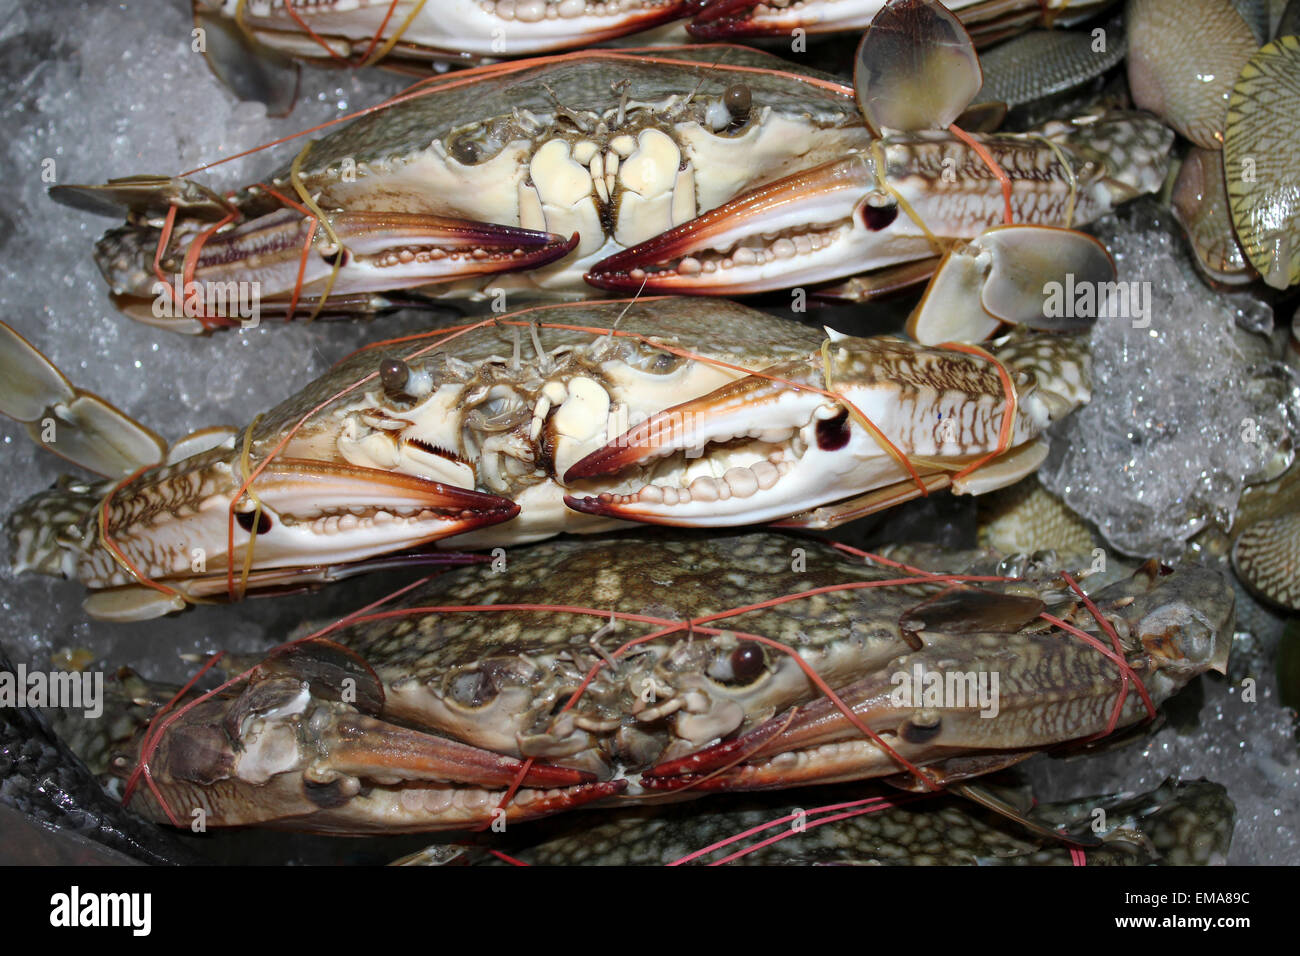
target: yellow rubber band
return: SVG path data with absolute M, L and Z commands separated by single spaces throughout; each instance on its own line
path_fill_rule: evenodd
M 1072 228 L 1077 196 L 1077 176 L 1060 145 L 1045 136 L 1035 135 L 1034 138 L 1040 139 L 1053 150 L 1069 181 L 1070 191 L 1066 209 L 1065 222 L 1065 228 Z
M 419 0 L 407 16 L 393 36 L 388 40 L 361 64 L 363 67 L 370 66 L 387 56 L 424 6 L 426 0 Z
M 301 174 L 301 165 L 315 143 L 309 140 L 293 161 L 290 172 L 291 183 L 303 203 L 312 213 L 328 235 L 332 244 L 337 250 L 329 277 L 323 294 L 307 321 L 314 321 L 323 309 L 333 288 L 343 260 L 343 253 L 346 248 L 334 230 L 331 223 L 315 200 L 311 197 L 302 181 Z
M 872 141 L 872 158 L 875 165 L 875 177 L 878 185 L 890 194 L 907 215 L 922 231 L 937 255 L 945 255 L 949 247 L 939 239 L 928 227 L 906 199 L 889 183 L 887 174 L 888 166 L 881 139 Z
M 252 487 L 251 449 L 252 433 L 263 415 L 257 415 L 245 431 L 244 439 L 240 455 L 240 469 L 244 492 L 254 503 L 253 522 L 241 572 L 239 590 L 241 595 L 246 593 L 248 580 L 253 562 L 257 531 L 264 507 Z

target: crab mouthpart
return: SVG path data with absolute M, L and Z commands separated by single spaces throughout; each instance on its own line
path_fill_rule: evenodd
M 600 783 L 583 771 L 524 761 L 395 724 L 322 695 L 309 676 L 320 671 L 298 672 L 255 674 L 239 695 L 194 701 L 162 735 L 147 757 L 151 776 L 174 820 L 196 804 L 204 807 L 211 825 L 281 824 L 335 833 L 404 832 L 461 828 L 491 821 L 512 787 L 521 787 L 505 810 L 509 819 L 526 819 L 574 806 L 620 791 L 624 782 Z M 115 770 L 124 776 L 140 760 L 143 737 L 138 734 L 129 749 L 114 759 Z M 159 820 L 167 815 L 147 787 L 135 792 L 136 807 Z

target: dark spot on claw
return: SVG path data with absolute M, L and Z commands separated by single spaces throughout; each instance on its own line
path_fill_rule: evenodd
M 891 197 L 874 195 L 868 197 L 859 210 L 859 215 L 864 226 L 871 231 L 879 231 L 889 226 L 896 219 L 898 212 L 898 204 Z
M 741 120 L 748 116 L 752 105 L 752 95 L 748 86 L 742 83 L 736 83 L 729 86 L 725 91 L 723 97 L 724 105 L 734 120 Z
M 818 421 L 816 428 L 816 436 L 819 449 L 826 451 L 834 451 L 844 447 L 848 442 L 850 435 L 850 429 L 847 409 L 842 409 L 839 414 L 832 418 Z
M 345 248 L 340 247 L 332 252 L 327 252 L 323 250 L 320 253 L 322 259 L 331 266 L 342 267 L 346 265 L 348 261 L 348 254 Z
M 382 361 L 379 368 L 380 380 L 385 391 L 391 395 L 399 395 L 403 393 L 410 376 L 410 368 L 402 359 L 390 358 Z
M 235 513 L 236 521 L 246 532 L 257 535 L 265 533 L 272 529 L 273 523 L 271 517 L 265 510 Z M 257 525 L 254 532 L 254 521 L 256 516 Z
M 762 674 L 766 665 L 766 658 L 762 647 L 757 643 L 750 641 L 743 641 L 730 654 L 730 666 L 735 679 L 744 682 L 751 682 Z

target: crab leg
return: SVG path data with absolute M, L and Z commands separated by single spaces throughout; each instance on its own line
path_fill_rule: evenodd
M 696 39 L 720 40 L 752 36 L 789 35 L 796 28 L 811 33 L 826 33 L 858 30 L 868 26 L 884 4 L 884 0 L 780 0 L 707 0 L 687 28 Z M 1005 36 L 1009 30 L 1022 29 L 1041 21 L 1049 22 L 1068 13 L 1071 19 L 1090 15 L 1104 5 L 1105 0 L 946 0 L 945 4 L 970 30 L 976 40 L 989 41 Z
M 248 3 L 239 19 L 257 41 L 289 55 L 319 58 L 362 58 L 388 40 L 398 41 L 412 56 L 437 52 L 497 57 L 536 53 L 604 42 L 686 16 L 690 4 L 684 0 L 635 0 L 623 3 L 596 3 L 583 0 L 525 0 L 495 3 L 476 0 L 433 0 L 422 4 L 414 0 L 363 0 L 353 3 L 331 2 L 294 5 L 296 17 L 285 10 L 285 0 Z M 202 0 L 206 6 L 233 20 L 239 6 L 236 0 Z
M 137 620 L 179 610 L 189 598 L 233 593 L 234 573 L 278 572 L 261 578 L 267 586 L 284 587 L 320 579 L 323 566 L 358 562 L 509 520 L 519 513 L 519 506 L 508 498 L 412 474 L 324 459 L 275 454 L 253 466 L 250 433 L 228 428 L 203 429 L 168 448 L 162 440 L 121 411 L 73 384 L 42 354 L 9 327 L 0 322 L 0 412 L 24 422 L 41 445 L 113 480 L 94 482 L 66 481 L 29 499 L 9 523 L 13 570 L 35 570 L 78 577 L 90 587 L 111 589 L 88 599 L 88 611 L 113 620 Z

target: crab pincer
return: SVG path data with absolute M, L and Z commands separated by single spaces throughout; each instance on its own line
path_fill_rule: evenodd
M 495 807 L 518 786 L 502 816 L 511 822 L 575 807 L 622 791 L 623 782 L 596 782 L 592 773 L 520 760 L 382 720 L 383 689 L 367 666 L 347 649 L 325 640 L 293 645 L 289 657 L 254 669 L 236 692 L 200 696 L 157 722 L 114 757 L 114 770 L 125 777 L 142 764 L 148 767 L 149 785 L 134 787 L 131 806 L 160 819 L 190 819 L 201 810 L 205 825 L 230 826 L 262 823 L 332 833 L 409 832 L 468 828 L 493 822 Z
M 646 477 L 633 491 L 565 497 L 573 510 L 610 517 L 689 526 L 748 523 L 781 519 L 833 504 L 837 512 L 817 526 L 831 526 L 951 482 L 959 492 L 980 493 L 1012 482 L 1038 467 L 1046 450 L 1036 437 L 1050 422 L 1088 399 L 1087 347 L 1081 336 L 1014 337 L 995 346 L 988 357 L 885 338 L 858 338 L 833 334 L 824 351 L 752 374 L 652 416 L 567 469 L 565 482 L 617 475 Z M 670 456 L 678 465 L 663 480 L 652 466 Z M 1009 376 L 1014 394 L 1011 404 L 999 368 Z M 980 469 L 964 474 L 974 462 L 985 461 Z

